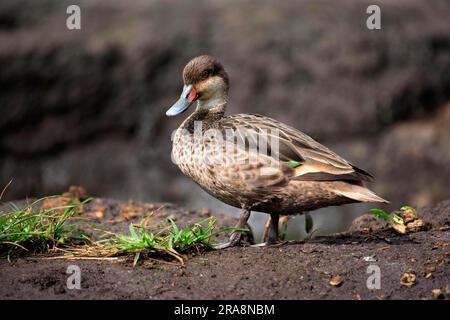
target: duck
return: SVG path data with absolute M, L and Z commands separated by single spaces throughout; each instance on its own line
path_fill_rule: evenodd
M 374 177 L 366 171 L 359 168 L 304 133 L 280 121 L 258 114 L 243 114 L 225 115 L 229 97 L 230 80 L 228 74 L 218 59 L 209 55 L 202 55 L 194 58 L 187 63 L 182 72 L 183 86 L 181 96 L 166 112 L 166 116 L 178 116 L 194 105 L 194 110 L 181 124 L 172 136 L 172 161 L 178 166 L 182 173 L 194 181 L 205 191 L 217 199 L 240 210 L 239 220 L 228 241 L 217 245 L 217 250 L 239 245 L 252 210 L 269 214 L 268 232 L 264 245 L 279 243 L 279 225 L 280 217 L 300 215 L 324 207 L 363 202 L 389 203 L 366 187 L 366 183 L 373 181 Z

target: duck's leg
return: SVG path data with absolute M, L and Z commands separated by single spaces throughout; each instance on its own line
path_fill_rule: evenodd
M 288 216 L 286 215 L 281 217 L 279 222 L 280 236 L 280 240 L 284 241 L 286 237 L 287 228 L 287 224 L 288 222 L 292 217 L 293 216 Z
M 267 220 L 264 230 L 262 235 L 261 242 L 265 243 L 267 240 L 267 239 L 271 225 L 272 221 L 270 217 Z
M 251 246 L 254 247 L 262 247 L 273 244 L 277 243 L 279 240 L 279 220 L 280 222 L 279 214 L 271 214 L 266 225 L 266 227 L 262 237 L 262 242 L 258 244 Z
M 242 231 L 233 231 L 228 242 L 223 243 L 219 244 L 213 246 L 214 249 L 223 249 L 229 247 L 235 246 L 239 244 L 242 237 Z M 245 227 L 250 216 L 250 210 L 246 209 L 243 209 L 240 214 L 239 222 L 238 223 L 235 227 L 240 229 L 245 228 Z
M 271 222 L 269 231 L 268 233 L 267 244 L 272 244 L 278 242 L 279 238 L 279 214 L 271 214 L 270 217 Z
M 282 216 L 279 220 L 279 224 L 278 228 L 281 230 L 280 240 L 284 240 L 287 227 L 287 222 L 289 221 L 291 217 L 289 216 Z M 272 219 L 271 217 L 267 220 L 266 225 L 264 231 L 262 235 L 262 243 L 266 243 L 267 242 L 272 223 Z

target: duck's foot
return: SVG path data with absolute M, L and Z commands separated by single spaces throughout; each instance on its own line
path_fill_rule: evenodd
M 278 247 L 291 243 L 298 243 L 294 240 L 281 240 L 283 241 L 269 242 L 263 242 L 258 244 L 252 245 L 250 246 L 253 247 Z
M 266 247 L 270 245 L 268 242 L 264 242 L 260 243 L 251 245 L 251 247 Z
M 280 243 L 278 242 L 271 242 L 265 241 L 267 242 L 263 242 L 258 244 L 251 245 L 251 247 L 267 247 L 276 246 Z
M 233 246 L 231 242 L 229 242 L 231 241 L 227 242 L 215 244 L 212 245 L 212 249 L 217 250 L 219 250 L 227 248 Z
M 263 247 L 274 246 L 280 243 L 279 239 L 274 238 L 269 236 L 267 240 L 268 241 L 263 241 L 262 243 L 251 245 L 251 247 Z
M 236 246 L 240 244 L 242 236 L 242 233 L 240 232 L 233 232 L 230 237 L 229 241 L 227 242 L 216 244 L 215 244 L 211 247 L 216 250 L 224 249 L 230 247 Z
M 271 215 L 270 222 L 269 229 L 263 237 L 262 240 L 264 242 L 254 245 L 251 246 L 254 247 L 260 247 L 275 246 L 281 243 L 281 244 L 285 241 L 280 241 L 278 230 L 278 224 L 279 220 L 277 215 Z
M 218 250 L 239 245 L 244 234 L 240 231 L 233 231 L 228 242 L 222 243 L 217 244 L 212 246 L 212 248 Z M 240 216 L 239 221 L 235 228 L 239 229 L 243 229 L 247 224 L 247 222 L 250 216 L 250 211 L 247 209 L 243 209 L 241 212 Z
M 303 240 L 305 242 L 306 242 L 310 241 L 313 237 L 315 233 L 319 231 L 319 229 L 316 229 L 314 230 L 308 234 L 307 235 Z

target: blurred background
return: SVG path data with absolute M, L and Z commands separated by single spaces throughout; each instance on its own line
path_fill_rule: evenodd
M 179 97 L 182 86 L 181 73 L 184 66 L 194 56 L 207 53 L 218 57 L 224 64 L 231 78 L 229 113 L 260 113 L 285 122 L 303 131 L 376 177 L 371 189 L 392 202 L 384 209 L 395 209 L 405 204 L 421 207 L 450 197 L 450 2 L 446 0 L 429 0 L 366 1 L 362 0 L 324 1 L 302 0 L 262 1 L 215 0 L 211 1 L 141 0 L 129 1 L 1 0 L 0 6 L 0 187 L 14 179 L 3 200 L 13 200 L 62 193 L 71 185 L 81 185 L 93 196 L 150 201 L 166 201 L 192 208 L 210 207 L 216 212 L 236 214 L 237 210 L 222 204 L 208 195 L 183 175 L 170 160 L 171 134 L 186 116 L 167 118 L 164 111 Z M 321 210 L 313 215 L 315 228 L 324 233 L 344 230 L 357 215 L 365 213 L 370 206 L 352 205 Z M 81 7 L 81 30 L 68 30 L 66 9 L 72 3 Z M 366 9 L 372 3 L 381 7 L 381 30 L 368 30 Z M 302 216 L 289 226 L 292 234 L 302 234 Z M 251 223 L 257 230 L 265 222 L 256 214 Z

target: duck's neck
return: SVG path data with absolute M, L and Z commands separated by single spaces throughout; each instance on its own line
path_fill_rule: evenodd
M 213 96 L 206 100 L 198 100 L 196 110 L 207 109 L 214 109 L 222 107 L 224 110 L 228 101 L 228 96 L 226 93 L 222 93 L 217 95 Z
M 201 118 L 203 117 L 205 121 L 216 121 L 220 119 L 225 114 L 226 107 L 228 100 L 228 96 L 226 92 L 218 92 L 217 94 L 210 97 L 209 99 L 205 100 L 200 99 L 197 103 L 196 112 L 194 113 L 198 113 Z
M 227 100 L 226 96 L 222 99 L 214 99 L 213 102 L 211 100 L 203 101 L 198 101 L 197 106 L 195 112 L 190 115 L 182 124 L 180 128 L 188 129 L 189 132 L 193 132 L 196 123 L 201 122 L 202 131 L 211 128 L 219 120 L 223 117 L 226 110 Z

